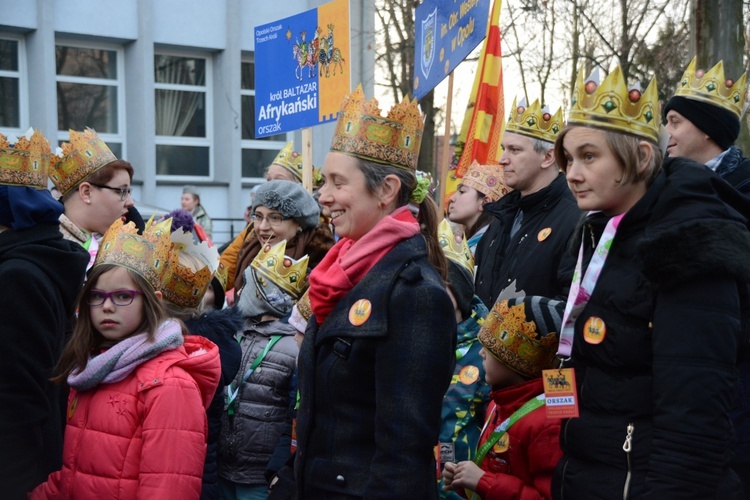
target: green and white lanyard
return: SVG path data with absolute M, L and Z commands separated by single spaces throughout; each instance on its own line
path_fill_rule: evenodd
M 239 389 L 250 377 L 276 342 L 278 342 L 282 337 L 282 335 L 276 335 L 271 337 L 271 338 L 262 351 L 256 358 L 244 375 L 241 382 L 238 384 L 232 383 L 228 389 L 228 414 L 233 417 L 234 414 L 236 400 L 239 394 Z
M 489 451 L 507 432 L 517 421 L 537 409 L 545 405 L 545 394 L 542 393 L 527 402 L 506 419 L 497 426 L 486 441 L 478 448 L 473 461 L 480 468 L 483 461 Z M 489 424 L 494 415 L 494 410 L 488 418 L 482 431 L 483 432 Z M 473 500 L 479 497 L 473 492 L 466 490 L 469 498 Z

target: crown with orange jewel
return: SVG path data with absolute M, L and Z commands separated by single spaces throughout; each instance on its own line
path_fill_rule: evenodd
M 96 258 L 94 266 L 105 264 L 112 264 L 127 268 L 134 271 L 144 278 L 156 291 L 160 291 L 164 282 L 168 280 L 170 251 L 171 245 L 170 236 L 172 218 L 155 224 L 151 221 L 147 224 L 142 235 L 138 234 L 137 228 L 133 222 L 124 223 L 119 219 L 112 224 L 103 237 Z
M 47 188 L 47 181 L 51 152 L 49 143 L 41 132 L 30 130 L 12 143 L 6 136 L 0 134 L 0 184 L 4 185 L 29 187 L 40 190 Z
M 747 86 L 747 74 L 743 73 L 737 81 L 725 78 L 723 61 L 719 61 L 714 67 L 707 71 L 696 69 L 696 58 L 694 57 L 686 69 L 675 92 L 675 96 L 682 96 L 686 98 L 701 101 L 724 109 L 731 112 L 741 119 L 745 107 Z
M 281 149 L 271 164 L 276 164 L 282 167 L 288 171 L 300 182 L 302 182 L 303 168 L 303 156 L 293 150 L 293 141 L 290 141 L 285 147 Z
M 171 234 L 171 248 L 169 262 L 169 271 L 163 281 L 162 288 L 164 299 L 178 306 L 186 308 L 193 308 L 199 305 L 207 288 L 218 268 L 220 263 L 219 253 L 215 246 L 209 246 L 207 241 L 196 244 L 192 233 L 179 229 Z
M 468 271 L 470 276 L 474 277 L 474 258 L 470 250 L 465 236 L 461 235 L 456 235 L 453 231 L 450 223 L 445 218 L 438 224 L 438 241 L 446 257 Z
M 483 194 L 488 195 L 493 203 L 511 191 L 511 189 L 505 184 L 504 179 L 502 166 L 498 164 L 491 164 L 483 165 L 474 160 L 465 174 L 460 180 L 461 184 L 472 188 Z
M 307 287 L 307 269 L 309 259 L 307 255 L 295 261 L 294 259 L 285 255 L 286 245 L 286 239 L 274 245 L 267 244 L 263 246 L 251 264 L 252 268 L 256 270 L 260 276 L 269 280 L 294 298 L 298 300 Z
M 581 125 L 629 134 L 657 142 L 659 137 L 659 110 L 657 84 L 655 76 L 651 81 L 645 91 L 641 91 L 640 84 L 628 89 L 620 67 L 616 66 L 612 72 L 599 84 L 599 67 L 585 80 L 581 69 L 578 74 L 568 121 L 568 125 Z
M 87 128 L 81 133 L 71 130 L 69 142 L 63 143 L 61 147 L 62 152 L 51 156 L 49 177 L 63 196 L 80 183 L 88 176 L 108 164 L 117 159 L 104 142 L 93 129 Z
M 516 99 L 514 101 L 509 119 L 506 125 L 506 131 L 523 135 L 548 142 L 554 143 L 559 132 L 564 126 L 562 110 L 558 109 L 556 113 L 551 114 L 548 106 L 541 107 L 539 100 L 535 100 L 530 106 L 526 107 L 526 99 L 522 98 L 521 102 L 517 104 Z
M 386 117 L 381 116 L 381 111 L 375 98 L 367 102 L 361 84 L 343 100 L 330 150 L 366 160 L 389 165 L 416 172 L 424 125 L 424 118 L 416 100 L 407 99 L 392 107 Z

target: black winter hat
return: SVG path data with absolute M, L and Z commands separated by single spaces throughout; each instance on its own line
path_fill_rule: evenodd
M 473 280 L 467 270 L 450 259 L 447 259 L 448 265 L 448 284 L 453 294 L 463 319 L 468 318 L 471 314 L 472 308 L 471 303 L 475 293 L 474 288 Z
M 701 101 L 680 96 L 673 96 L 665 107 L 663 112 L 665 120 L 669 110 L 674 110 L 683 116 L 717 143 L 722 150 L 726 150 L 733 145 L 739 135 L 740 129 L 740 120 L 734 113 L 717 106 Z

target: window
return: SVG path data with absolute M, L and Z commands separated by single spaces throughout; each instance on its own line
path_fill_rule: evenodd
M 23 41 L 21 37 L 1 36 L 0 41 L 0 131 L 5 135 L 18 135 L 21 131 L 22 126 L 27 123 L 27 112 L 25 63 Z
M 255 112 L 254 63 L 250 61 L 243 61 L 241 69 L 241 95 L 242 117 L 242 177 L 256 181 L 263 178 L 267 166 L 273 161 L 280 150 L 285 146 L 289 139 L 287 134 L 282 134 L 261 138 L 255 138 Z
M 58 141 L 69 140 L 69 129 L 81 131 L 88 127 L 94 129 L 119 159 L 123 156 L 124 130 L 124 111 L 123 66 L 122 50 L 115 47 L 96 47 L 67 43 L 56 45 L 56 68 L 58 120 Z
M 155 54 L 154 69 L 155 73 L 156 139 L 156 175 L 183 176 L 199 176 L 208 177 L 212 175 L 210 150 L 212 133 L 210 129 L 211 121 L 210 77 L 211 73 L 210 62 L 208 58 L 171 54 Z

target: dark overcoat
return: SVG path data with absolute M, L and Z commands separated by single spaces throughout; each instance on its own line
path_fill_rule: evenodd
M 399 243 L 372 268 L 335 307 L 319 328 L 313 315 L 307 329 L 299 358 L 300 406 L 297 425 L 298 447 L 296 470 L 299 496 L 305 500 L 347 498 L 390 499 L 396 498 L 437 499 L 436 467 L 434 457 L 440 425 L 442 399 L 451 379 L 455 360 L 456 323 L 452 305 L 443 281 L 428 261 L 423 236 L 417 235 Z M 368 320 L 358 327 L 349 322 L 350 309 L 360 298 L 370 301 L 372 311 Z

